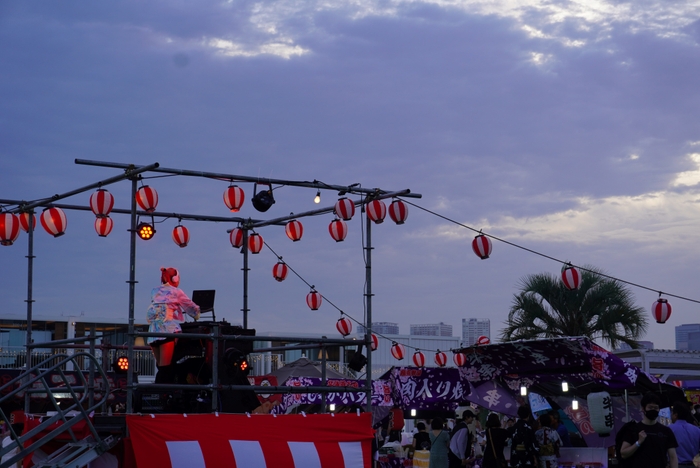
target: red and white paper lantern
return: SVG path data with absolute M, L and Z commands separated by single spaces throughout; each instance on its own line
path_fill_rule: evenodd
M 489 337 L 483 335 L 478 337 L 475 344 L 478 346 L 486 345 L 490 344 L 490 340 Z
M 341 219 L 346 221 L 351 220 L 355 213 L 355 205 L 353 201 L 347 198 L 343 197 L 336 202 L 334 210 L 336 215 Z
M 136 194 L 136 202 L 144 211 L 149 212 L 154 212 L 157 206 L 158 202 L 158 195 L 156 190 L 148 186 L 144 186 L 139 188 Z
M 405 202 L 401 200 L 394 200 L 390 205 L 388 211 L 390 218 L 398 225 L 404 224 L 408 216 L 408 208 Z
M 223 200 L 226 205 L 231 212 L 238 212 L 244 203 L 244 199 L 245 195 L 243 189 L 235 185 L 233 185 L 228 187 L 225 191 L 223 195 Z
M 91 209 L 95 215 L 99 218 L 103 217 L 108 216 L 113 208 L 114 204 L 114 198 L 107 190 L 103 189 L 99 189 L 90 196 L 90 205 Z
M 311 310 L 318 310 L 322 303 L 322 298 L 321 294 L 316 291 L 312 289 L 310 293 L 307 294 L 306 298 L 306 302 L 308 306 Z
M 95 221 L 94 226 L 95 230 L 100 237 L 107 237 L 111 232 L 113 228 L 113 220 L 108 216 L 104 216 L 102 217 L 97 217 Z
M 492 245 L 491 240 L 486 236 L 482 234 L 476 236 L 472 242 L 472 246 L 474 253 L 482 259 L 488 259 L 492 251 Z
M 19 217 L 20 227 L 24 232 L 29 232 L 29 219 L 30 213 L 24 212 L 19 214 L 18 219 Z M 32 215 L 33 219 L 32 220 L 32 224 L 33 228 L 36 228 L 37 224 L 37 219 L 35 215 Z
M 59 237 L 63 235 L 67 227 L 67 219 L 65 213 L 60 208 L 52 207 L 43 211 L 40 217 L 41 224 L 46 231 L 47 232 L 55 237 Z
M 386 207 L 382 200 L 371 200 L 366 206 L 366 212 L 369 219 L 377 224 L 381 224 L 384 220 L 386 216 Z
M 288 268 L 285 263 L 280 261 L 280 262 L 276 263 L 272 270 L 273 277 L 279 282 L 284 281 L 288 273 Z
M 413 355 L 412 357 L 412 361 L 415 367 L 423 367 L 425 364 L 425 356 L 422 352 L 418 351 L 416 351 Z
M 187 246 L 189 242 L 190 237 L 188 229 L 185 226 L 179 225 L 173 229 L 172 234 L 172 239 L 179 247 L 183 248 Z
M 239 228 L 233 228 L 230 233 L 230 242 L 233 248 L 239 248 L 243 246 L 244 238 L 244 233 L 243 229 Z
M 453 353 L 453 361 L 457 367 L 462 367 L 466 363 L 466 359 L 467 359 L 465 354 L 460 352 L 456 352 L 458 353 Z
M 256 233 L 252 233 L 248 238 L 248 247 L 249 251 L 253 254 L 257 254 L 261 251 L 264 244 L 263 238 L 260 234 Z
M 302 223 L 297 220 L 290 220 L 285 226 L 285 231 L 287 236 L 294 242 L 298 241 L 302 238 L 303 232 L 303 227 Z
M 339 333 L 344 337 L 350 335 L 352 331 L 352 323 L 349 318 L 345 317 L 341 317 L 336 323 L 336 327 Z
M 405 356 L 405 348 L 402 344 L 395 342 L 392 345 L 391 349 L 391 353 L 394 358 L 398 360 L 403 360 Z
M 379 339 L 377 335 L 373 333 L 371 335 L 371 350 L 374 351 L 378 349 L 379 341 Z
M 447 360 L 447 354 L 438 350 L 435 355 L 434 359 L 437 366 L 442 367 L 446 366 Z
M 672 308 L 669 302 L 665 299 L 659 297 L 652 305 L 652 313 L 656 322 L 662 324 L 666 322 L 670 317 L 672 312 Z
M 329 225 L 329 232 L 332 238 L 337 242 L 342 242 L 346 237 L 348 233 L 348 228 L 346 223 L 342 220 L 334 219 Z
M 561 276 L 562 274 L 562 281 L 565 287 L 570 290 L 575 290 L 580 287 L 581 279 L 581 273 L 579 269 L 575 267 L 570 264 L 566 264 L 562 269 Z
M 11 213 L 0 213 L 0 245 L 7 246 L 11 246 L 19 236 L 20 230 L 20 221 L 18 217 Z

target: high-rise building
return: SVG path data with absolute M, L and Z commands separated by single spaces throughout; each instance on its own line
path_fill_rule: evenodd
M 452 336 L 452 325 L 448 325 L 441 322 L 438 324 L 410 324 L 410 335 L 431 336 Z
M 372 328 L 373 332 L 384 335 L 390 334 L 391 335 L 399 335 L 399 326 L 397 323 L 387 322 L 372 322 Z M 358 325 L 358 334 L 363 335 L 365 334 L 365 327 L 362 325 Z
M 694 343 L 697 339 L 692 339 L 696 337 L 700 334 L 700 324 L 684 324 L 675 327 L 676 350 L 684 350 L 695 349 L 690 347 L 691 338 Z
M 490 338 L 490 320 L 483 318 L 470 318 L 468 319 L 462 319 L 462 338 L 464 346 L 471 346 L 476 342 L 479 336 L 486 336 Z

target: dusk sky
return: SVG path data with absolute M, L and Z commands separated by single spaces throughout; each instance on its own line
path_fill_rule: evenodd
M 407 200 L 474 228 L 556 258 L 602 269 L 605 273 L 664 292 L 699 300 L 698 273 L 700 266 L 700 1 L 401 0 L 225 2 L 126 1 L 109 4 L 85 2 L 0 2 L 0 199 L 34 200 L 65 192 L 119 174 L 119 170 L 74 164 L 75 158 L 260 177 L 310 181 L 393 190 L 409 189 L 423 198 Z M 470 249 L 475 233 L 411 206 L 407 223 L 373 225 L 373 320 L 396 322 L 407 335 L 410 324 L 446 322 L 459 337 L 462 318 L 490 318 L 493 338 L 498 336 L 522 277 L 534 273 L 558 273 L 562 264 L 495 241 L 491 259 L 481 260 Z M 114 214 L 114 231 L 105 239 L 95 235 L 92 213 L 69 211 L 67 234 L 55 239 L 39 227 L 35 239 L 34 314 L 43 317 L 77 316 L 128 317 L 129 218 Z M 178 220 L 162 221 L 152 241 L 138 241 L 136 317 L 143 324 L 151 288 L 158 285 L 161 265 L 180 268 L 183 290 L 217 289 L 216 316 L 241 324 L 242 255 L 230 245 L 226 231 L 236 224 L 183 221 L 192 234 L 189 247 L 179 248 L 169 236 Z M 347 240 L 336 244 L 327 231 L 332 214 L 303 219 L 303 240 L 292 244 L 280 226 L 259 229 L 266 242 L 323 295 L 354 318 L 362 319 L 365 274 L 359 214 L 350 222 Z M 250 259 L 250 326 L 261 332 L 323 333 L 335 338 L 338 311 L 326 303 L 314 312 L 304 303 L 309 287 L 292 275 L 280 284 L 270 275 L 276 257 L 267 249 Z M 186 177 L 159 177 L 145 181 L 161 195 L 158 211 L 231 216 L 221 198 L 228 182 Z M 23 233 L 14 246 L 0 247 L 2 318 L 25 316 L 27 235 Z M 637 305 L 645 307 L 650 323 L 646 338 L 658 348 L 674 349 L 674 326 L 700 322 L 700 303 L 669 297 L 674 312 L 666 324 L 656 324 L 648 311 L 659 293 L 630 286 Z M 263 220 L 333 205 L 338 193 L 324 190 L 320 206 L 313 203 L 314 189 L 283 187 L 274 190 L 277 203 L 264 215 L 251 208 L 252 184 L 242 183 L 247 199 L 239 215 Z M 108 186 L 119 208 L 130 208 L 129 182 Z M 62 203 L 87 205 L 92 190 Z

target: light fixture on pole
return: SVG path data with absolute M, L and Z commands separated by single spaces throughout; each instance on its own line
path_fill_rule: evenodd
M 321 200 L 321 196 L 320 189 L 316 191 L 318 192 L 314 198 L 314 203 L 319 204 Z

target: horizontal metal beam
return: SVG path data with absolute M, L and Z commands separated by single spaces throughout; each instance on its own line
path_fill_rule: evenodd
M 340 393 L 344 392 L 355 393 L 365 393 L 367 389 L 347 386 L 306 386 L 302 387 L 284 386 L 266 386 L 244 385 L 229 385 L 221 384 L 216 386 L 217 390 L 230 390 L 234 391 L 239 390 L 252 390 L 258 393 L 301 394 L 312 393 Z M 134 387 L 144 390 L 212 390 L 215 386 L 211 384 L 206 385 L 168 384 L 135 384 Z

